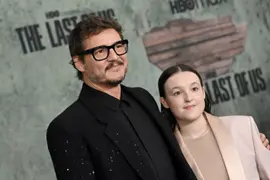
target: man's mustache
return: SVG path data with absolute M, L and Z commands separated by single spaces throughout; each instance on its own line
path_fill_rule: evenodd
M 125 63 L 119 60 L 116 60 L 111 62 L 110 63 L 105 69 L 105 71 L 106 71 L 113 67 L 114 66 L 118 65 L 122 65 Z

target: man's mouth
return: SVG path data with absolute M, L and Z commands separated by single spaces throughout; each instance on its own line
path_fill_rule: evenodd
M 106 71 L 112 69 L 118 69 L 119 67 L 123 65 L 123 63 L 121 62 L 115 62 L 117 63 L 113 63 L 111 64 L 106 67 Z

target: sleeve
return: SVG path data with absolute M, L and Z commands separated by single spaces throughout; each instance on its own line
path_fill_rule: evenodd
M 90 155 L 85 143 L 83 141 L 82 137 L 75 133 L 68 132 L 63 128 L 55 123 L 51 123 L 47 130 L 47 143 L 49 151 L 53 164 L 57 179 L 58 180 L 81 180 L 85 179 L 90 180 L 96 180 L 96 173 L 93 166 Z
M 261 180 L 270 180 L 270 151 L 262 144 L 257 126 L 253 118 L 251 116 L 250 118 L 251 130 L 254 147 L 256 159 L 258 170 L 260 177 Z

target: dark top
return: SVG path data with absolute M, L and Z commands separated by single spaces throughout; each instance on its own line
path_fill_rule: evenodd
M 180 180 L 196 180 L 194 174 L 188 165 L 169 126 L 160 115 L 158 108 L 152 96 L 146 90 L 139 88 L 128 88 L 122 85 L 122 93 L 120 101 L 106 94 L 93 89 L 84 84 L 78 100 L 69 107 L 52 121 L 49 126 L 47 132 L 47 142 L 50 153 L 58 180 L 128 180 L 156 180 L 175 179 L 175 175 Z
M 155 122 L 136 100 L 124 92 L 122 92 L 121 97 L 120 106 L 121 113 L 126 115 L 122 122 L 126 129 L 126 130 L 130 132 L 130 137 L 134 137 L 135 141 L 139 146 L 145 158 L 152 167 L 157 175 L 157 179 L 164 180 L 176 180 L 175 170 L 172 163 L 169 153 L 164 140 L 156 126 Z

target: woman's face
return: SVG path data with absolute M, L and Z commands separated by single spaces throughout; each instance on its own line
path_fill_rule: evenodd
M 165 98 L 160 97 L 161 102 L 165 108 L 170 108 L 176 119 L 178 120 L 193 121 L 199 119 L 204 111 L 205 105 L 204 98 L 205 100 L 205 91 L 201 84 L 198 76 L 192 72 L 186 71 L 184 72 L 178 72 L 170 77 L 166 82 L 164 86 L 165 92 Z

